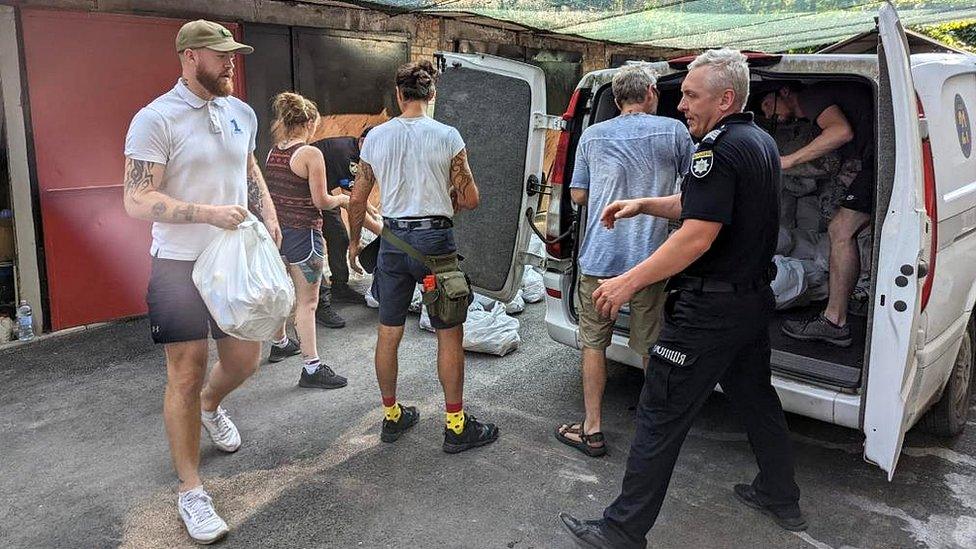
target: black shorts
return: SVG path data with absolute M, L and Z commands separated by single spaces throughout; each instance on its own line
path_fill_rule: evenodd
M 147 302 L 152 338 L 155 344 L 165 344 L 204 340 L 211 334 L 215 341 L 228 336 L 216 324 L 192 280 L 192 272 L 195 262 L 166 259 L 153 257 L 151 275 L 147 295 Z
M 317 261 L 320 265 L 324 255 L 324 244 L 322 232 L 316 229 L 282 227 L 282 236 L 281 253 L 290 264 L 297 265 L 311 261 Z
M 841 201 L 839 206 L 852 210 L 868 214 L 872 214 L 875 195 L 875 180 L 873 166 L 873 159 L 869 161 L 862 162 L 862 169 L 860 169 L 847 189 L 847 193 Z

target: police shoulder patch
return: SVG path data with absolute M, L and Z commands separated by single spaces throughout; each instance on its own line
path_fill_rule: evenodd
M 712 168 L 714 161 L 714 156 L 711 149 L 697 151 L 692 157 L 691 170 L 692 175 L 698 178 L 703 178 L 709 173 Z
M 724 132 L 725 128 L 724 126 L 720 127 L 721 128 L 714 129 L 709 132 L 703 137 L 702 142 L 705 143 L 711 144 Z

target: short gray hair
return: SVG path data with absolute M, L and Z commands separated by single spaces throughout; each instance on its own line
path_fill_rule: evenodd
M 701 54 L 687 66 L 689 71 L 700 67 L 711 67 L 712 70 L 708 78 L 709 84 L 714 88 L 719 90 L 730 89 L 734 91 L 737 110 L 742 111 L 748 99 L 750 82 L 749 69 L 747 62 L 747 57 L 738 50 L 724 48 L 708 50 Z
M 652 69 L 646 66 L 638 65 L 622 67 L 614 76 L 612 80 L 612 90 L 615 99 L 619 105 L 642 103 L 646 98 L 649 87 L 656 85 L 657 79 L 656 75 Z

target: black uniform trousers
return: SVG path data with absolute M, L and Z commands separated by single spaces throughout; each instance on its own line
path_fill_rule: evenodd
M 645 547 L 645 537 L 655 522 L 663 502 L 680 449 L 697 414 L 716 385 L 720 384 L 744 424 L 760 470 L 752 484 L 761 500 L 788 514 L 799 513 L 799 489 L 794 480 L 794 459 L 787 425 L 778 396 L 771 384 L 768 326 L 774 303 L 771 289 L 764 287 L 758 290 L 735 293 L 702 292 L 679 290 L 672 292 L 666 301 L 663 327 L 657 343 L 651 350 L 649 364 L 636 415 L 637 424 L 620 495 L 603 513 L 609 536 L 618 539 L 622 547 Z
M 340 208 L 322 211 L 323 225 L 323 234 L 326 244 L 329 266 L 331 273 L 331 282 L 332 286 L 348 284 L 350 274 L 347 261 L 347 255 L 349 244 L 349 235 L 341 217 Z

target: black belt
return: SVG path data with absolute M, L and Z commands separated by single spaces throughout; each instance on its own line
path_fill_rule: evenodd
M 412 230 L 435 229 L 453 228 L 453 221 L 449 218 L 437 216 L 438 217 L 414 218 L 384 218 L 384 224 L 391 229 Z
M 710 293 L 738 293 L 753 292 L 769 286 L 769 281 L 755 280 L 757 281 L 735 283 L 718 280 L 685 275 L 681 275 L 670 279 L 667 288 L 670 290 L 686 290 Z

